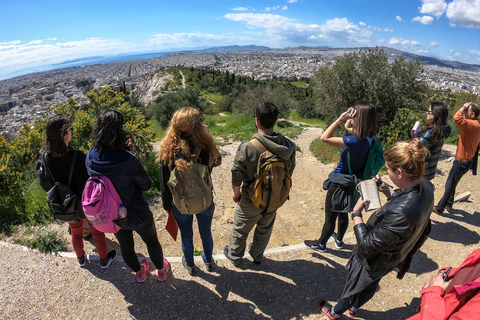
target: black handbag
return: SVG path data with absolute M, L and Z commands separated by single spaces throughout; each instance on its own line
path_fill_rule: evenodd
M 47 192 L 46 198 L 53 215 L 57 219 L 66 222 L 74 222 L 79 221 L 85 218 L 81 204 L 81 200 L 70 186 L 73 174 L 77 151 L 75 150 L 72 163 L 70 170 L 68 184 L 66 184 L 59 182 L 55 182 L 54 186 Z M 54 182 L 55 180 L 47 165 L 46 167 L 49 175 Z

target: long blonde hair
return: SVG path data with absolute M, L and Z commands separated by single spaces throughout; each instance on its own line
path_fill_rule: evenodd
M 158 159 L 162 161 L 172 170 L 174 165 L 181 170 L 186 169 L 187 165 L 187 160 L 195 159 L 197 156 L 195 149 L 199 148 L 209 152 L 209 163 L 205 164 L 211 169 L 221 155 L 207 127 L 203 125 L 203 121 L 198 110 L 193 108 L 188 107 L 177 110 L 172 117 L 167 133 L 160 146 Z

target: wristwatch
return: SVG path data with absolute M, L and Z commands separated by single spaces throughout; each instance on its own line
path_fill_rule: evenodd
M 351 212 L 351 217 L 352 221 L 355 217 L 363 218 L 362 213 L 358 211 L 355 210 Z

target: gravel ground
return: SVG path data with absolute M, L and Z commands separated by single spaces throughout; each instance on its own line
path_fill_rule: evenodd
M 256 266 L 247 254 L 241 268 L 234 268 L 221 254 L 221 249 L 228 243 L 234 207 L 230 184 L 230 169 L 238 143 L 222 147 L 224 158 L 222 166 L 213 172 L 216 208 L 213 224 L 213 230 L 218 268 L 212 273 L 207 272 L 204 265 L 199 261 L 200 274 L 196 277 L 190 277 L 180 263 L 181 244 L 172 240 L 164 228 L 166 217 L 159 201 L 152 201 L 151 206 L 156 218 L 158 232 L 165 254 L 172 263 L 172 270 L 164 283 L 156 281 L 154 267 L 150 268 L 150 275 L 145 283 L 138 284 L 120 256 L 107 270 L 101 270 L 93 244 L 86 243 L 86 251 L 91 260 L 84 269 L 79 268 L 70 245 L 68 254 L 56 255 L 43 254 L 12 244 L 14 238 L 26 237 L 20 227 L 16 233 L 0 242 L 0 319 L 132 319 L 321 319 L 317 306 L 318 299 L 323 298 L 335 303 L 341 292 L 346 274 L 344 267 L 355 243 L 350 227 L 343 250 L 338 250 L 330 243 L 325 254 L 307 249 L 302 244 L 305 239 L 318 238 L 323 222 L 323 207 L 325 192 L 320 187 L 334 166 L 321 164 L 309 153 L 308 144 L 322 132 L 308 128 L 296 141 L 302 151 L 298 153 L 290 201 L 279 210 L 272 237 L 263 264 Z M 384 278 L 376 295 L 359 313 L 358 319 L 403 319 L 414 314 L 420 302 L 419 292 L 424 283 L 442 266 L 459 266 L 467 254 L 477 249 L 480 238 L 480 215 L 478 211 L 478 177 L 468 174 L 460 181 L 457 193 L 469 191 L 473 194 L 467 202 L 455 203 L 453 212 L 442 217 L 432 214 L 433 228 L 431 237 L 416 255 L 410 271 L 403 280 L 397 280 L 393 272 Z M 445 145 L 436 177 L 433 181 L 436 187 L 435 200 L 440 200 L 451 163 L 447 160 L 455 153 L 455 146 Z M 66 224 L 53 224 L 43 229 L 56 230 L 68 240 Z M 146 249 L 138 237 L 136 243 L 139 256 L 147 255 Z M 108 235 L 110 248 L 119 248 L 113 235 Z M 201 243 L 197 234 L 194 241 L 201 248 Z

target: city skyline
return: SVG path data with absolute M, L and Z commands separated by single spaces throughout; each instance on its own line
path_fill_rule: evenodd
M 89 0 L 73 5 L 57 0 L 38 1 L 28 0 L 24 1 L 4 0 L 2 4 L 3 18 L 0 23 L 0 79 L 8 78 L 10 74 L 85 57 L 197 49 L 219 46 L 242 45 L 253 45 L 280 48 L 303 46 L 326 46 L 340 48 L 385 46 L 416 54 L 480 65 L 480 0 L 424 0 L 406 1 L 390 0 L 386 1 L 356 0 L 323 1 L 313 0 L 239 1 L 233 3 L 215 0 L 209 1 L 204 0 L 171 2 L 144 0 L 126 3 L 110 0 L 95 2 Z

